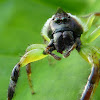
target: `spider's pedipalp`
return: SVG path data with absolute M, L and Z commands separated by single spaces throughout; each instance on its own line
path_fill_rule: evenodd
M 74 43 L 71 48 L 67 51 L 65 52 L 64 57 L 68 57 L 70 55 L 71 51 L 75 49 L 77 45 L 78 44 Z

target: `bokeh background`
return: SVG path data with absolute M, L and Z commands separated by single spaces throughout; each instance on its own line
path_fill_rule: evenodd
M 45 21 L 55 13 L 58 7 L 62 8 L 66 11 L 79 16 L 81 15 L 85 15 L 89 13 L 98 12 L 100 12 L 100 0 L 0 0 L 0 100 L 6 100 L 7 96 L 7 90 L 11 73 L 12 70 L 15 64 L 20 60 L 20 55 L 21 57 L 24 53 L 28 45 L 32 44 L 43 43 L 43 41 L 40 33 Z M 52 60 L 54 59 L 49 59 L 48 57 L 42 60 L 32 63 L 32 79 L 34 84 L 34 88 L 36 93 L 35 95 L 31 95 L 31 92 L 28 83 L 25 67 L 21 68 L 20 76 L 18 82 L 16 89 L 16 92 L 13 100 L 79 100 L 80 97 L 88 78 L 89 73 L 91 68 L 89 64 L 86 62 L 84 60 L 77 52 L 78 51 L 74 50 L 69 57 L 60 61 Z M 100 100 L 100 85 L 99 85 L 94 96 L 93 100 Z M 99 37 L 94 43 L 94 44 L 99 46 L 100 41 Z

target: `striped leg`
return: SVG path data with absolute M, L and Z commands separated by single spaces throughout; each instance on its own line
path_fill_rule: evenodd
M 92 98 L 93 94 L 94 93 L 97 86 L 99 82 L 99 72 L 100 68 L 95 65 L 94 64 L 91 70 L 90 77 L 89 75 L 88 81 L 83 92 L 80 100 L 90 100 Z
M 12 100 L 15 90 L 15 89 L 19 75 L 20 68 L 20 64 L 18 64 L 20 63 L 16 64 L 12 71 L 11 75 L 10 82 L 8 89 L 8 100 Z
M 46 57 L 47 57 L 47 54 L 44 54 L 43 52 L 45 49 L 45 45 L 41 44 L 34 44 L 30 46 L 27 48 L 27 51 L 24 55 L 20 60 L 18 64 L 16 64 L 12 71 L 11 75 L 10 82 L 8 89 L 8 98 L 6 99 L 11 100 L 12 100 L 12 99 L 14 95 L 17 82 L 19 75 L 20 67 L 24 67 L 25 66 L 27 65 L 26 72 L 27 70 L 27 72 L 29 83 L 32 90 L 32 85 L 30 76 L 31 74 L 31 69 L 29 65 L 28 66 L 27 64 L 31 63 L 32 62 L 37 61 Z M 33 89 L 32 92 L 33 93 L 34 93 Z
M 35 93 L 33 87 L 31 77 L 31 67 L 30 63 L 26 65 L 26 70 L 28 78 L 29 84 L 31 91 L 32 95 L 33 94 Z

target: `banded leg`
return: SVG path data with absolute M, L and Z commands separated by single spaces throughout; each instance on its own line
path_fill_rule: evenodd
M 88 79 L 87 83 L 83 92 L 80 100 L 90 100 L 92 98 L 93 94 L 94 93 L 97 86 L 99 82 L 99 72 L 100 68 L 95 65 L 93 65 L 91 71 L 90 75 Z
M 19 75 L 20 68 L 20 64 L 18 64 L 20 63 L 16 64 L 12 71 L 11 75 L 10 82 L 8 89 L 8 100 L 12 100 L 15 90 L 15 89 Z
M 31 67 L 30 63 L 26 65 L 26 70 L 28 78 L 29 84 L 31 91 L 32 95 L 33 94 L 35 93 L 33 87 L 31 77 Z
M 26 66 L 27 64 L 32 62 L 37 61 L 46 57 L 47 57 L 47 54 L 44 54 L 43 52 L 45 49 L 45 45 L 41 44 L 36 44 L 29 46 L 27 49 L 27 51 L 24 55 L 20 60 L 18 64 L 16 64 L 12 71 L 11 75 L 10 82 L 8 89 L 8 98 L 6 99 L 11 100 L 12 100 L 13 96 L 14 96 L 15 90 L 19 75 L 20 67 Z M 28 69 L 31 67 L 28 67 L 27 71 L 28 75 L 31 73 L 30 69 Z M 29 82 L 31 80 L 30 76 L 29 78 Z

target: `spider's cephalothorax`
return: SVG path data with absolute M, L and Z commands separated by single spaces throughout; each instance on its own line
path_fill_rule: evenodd
M 62 54 L 65 49 L 65 53 L 67 50 L 67 55 L 69 50 L 75 48 L 76 46 L 79 51 L 80 45 L 77 44 L 81 44 L 80 37 L 83 32 L 83 28 L 82 27 L 74 17 L 69 13 L 64 12 L 63 10 L 59 9 L 57 12 L 52 18 L 49 22 L 47 33 L 46 33 L 49 38 L 50 38 L 50 42 L 48 46 L 46 47 L 49 47 L 47 51 L 47 52 L 50 51 L 52 52 L 54 50 L 58 50 L 56 51 Z M 66 57 L 66 54 L 63 55 Z
M 91 73 L 81 97 L 80 100 L 90 100 L 94 91 L 98 84 L 100 77 L 100 48 L 98 48 L 89 44 L 90 43 L 96 39 L 100 34 L 100 26 L 97 28 L 91 33 L 87 34 L 90 29 L 90 28 L 95 17 L 96 16 L 100 16 L 100 13 L 97 13 L 91 14 L 87 16 L 81 17 L 79 18 L 74 15 L 72 15 L 69 13 L 64 12 L 62 9 L 60 9 L 56 12 L 57 13 L 47 20 L 42 30 L 42 35 L 44 40 L 46 44 L 33 44 L 29 46 L 26 50 L 25 54 L 21 57 L 20 61 L 16 64 L 12 71 L 11 75 L 10 82 L 8 90 L 8 100 L 12 100 L 13 96 L 15 92 L 15 88 L 18 80 L 20 69 L 20 67 L 26 66 L 26 70 L 28 78 L 29 84 L 32 94 L 34 94 L 35 93 L 32 85 L 31 78 L 31 68 L 30 63 L 44 58 L 48 55 L 50 55 L 54 57 L 55 59 L 59 60 L 62 58 L 51 52 L 55 50 L 58 52 L 65 55 L 63 56 L 66 57 L 70 54 L 72 50 L 76 48 L 76 49 L 81 56 L 87 61 L 91 64 L 92 68 Z M 79 19 L 84 18 L 81 20 Z M 84 19 L 85 23 L 83 21 Z M 67 67 L 66 64 L 65 66 Z

